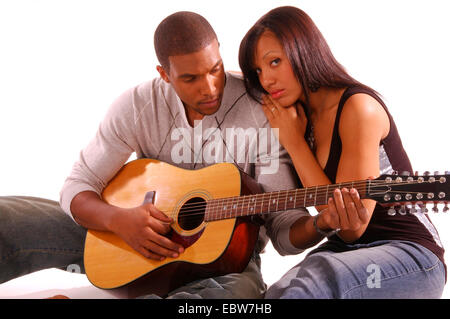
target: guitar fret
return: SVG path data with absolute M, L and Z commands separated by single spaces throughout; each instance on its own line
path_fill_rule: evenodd
M 280 191 L 278 191 L 277 198 L 277 208 L 275 208 L 276 213 L 278 210 L 278 205 L 280 202 Z
M 317 194 L 318 186 L 316 186 L 315 189 L 314 201 L 314 205 L 312 206 L 316 206 L 317 198 Z
M 206 206 L 205 210 L 204 219 L 207 220 L 209 215 L 209 210 L 208 212 L 209 206 L 208 208 L 209 204 L 210 203 L 206 202 Z
M 211 218 L 211 220 L 217 220 L 219 211 L 220 211 L 220 206 L 221 208 L 220 201 L 221 200 L 220 198 L 217 202 L 217 205 L 215 205 Z
M 287 200 L 289 192 L 286 192 L 285 205 L 284 211 L 288 210 L 287 209 L 287 205 L 288 201 Z
M 304 203 L 303 207 L 307 207 L 306 202 L 306 201 L 307 187 L 306 189 L 305 187 L 304 191 L 305 195 L 304 193 Z
M 296 189 L 295 192 L 294 203 L 294 207 L 293 208 L 297 207 L 296 206 L 296 200 L 298 189 Z
M 222 218 L 225 219 L 226 219 L 226 214 L 228 207 L 228 203 L 229 199 L 226 199 L 225 205 L 223 207 L 222 214 Z
M 265 195 L 263 193 L 262 198 L 263 196 L 261 203 L 261 207 L 260 214 L 264 213 L 262 212 L 263 208 L 263 199 Z
M 271 199 L 272 193 L 269 193 L 269 196 L 268 209 L 267 211 L 270 212 Z
M 220 218 L 223 219 L 225 218 L 225 215 L 227 207 L 228 199 L 226 198 L 225 197 L 223 201 L 222 210 L 220 212 Z

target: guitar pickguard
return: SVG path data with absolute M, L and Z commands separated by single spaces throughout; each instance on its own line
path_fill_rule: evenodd
M 172 229 L 168 235 L 169 239 L 181 245 L 185 248 L 186 248 L 192 245 L 200 238 L 203 233 L 205 228 L 203 228 L 198 232 L 193 235 L 188 236 L 184 236 L 179 234 L 175 231 Z

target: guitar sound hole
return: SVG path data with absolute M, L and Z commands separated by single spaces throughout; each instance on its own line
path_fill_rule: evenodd
M 190 230 L 194 229 L 203 223 L 206 205 L 206 201 L 203 198 L 195 197 L 188 200 L 182 207 L 178 215 L 178 223 L 181 228 L 185 230 Z

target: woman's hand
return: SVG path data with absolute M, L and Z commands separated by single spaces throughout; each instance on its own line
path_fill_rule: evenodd
M 359 237 L 364 232 L 370 219 L 370 215 L 368 209 L 364 206 L 356 189 L 352 189 L 349 191 L 346 187 L 341 190 L 337 189 L 333 192 L 333 197 L 329 198 L 328 203 L 328 208 L 322 211 L 317 218 L 317 226 L 322 230 L 329 231 L 336 229 L 340 229 L 340 232 L 344 231 L 349 231 L 353 233 L 358 233 Z
M 291 147 L 298 145 L 299 139 L 304 139 L 304 135 L 306 130 L 307 120 L 303 108 L 294 105 L 287 107 L 282 106 L 269 95 L 264 95 L 263 100 L 264 104 L 262 105 L 264 113 L 268 119 L 271 126 L 274 130 L 280 142 L 288 152 Z

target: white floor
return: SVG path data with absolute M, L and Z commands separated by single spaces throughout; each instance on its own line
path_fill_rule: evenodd
M 0 285 L 0 299 L 36 299 L 45 298 L 59 294 L 65 295 L 71 298 L 80 299 L 106 299 L 117 298 L 107 291 L 96 288 L 89 281 L 86 276 L 81 274 L 71 273 L 57 269 L 49 269 L 30 274 L 10 281 Z M 283 275 L 288 270 L 303 259 L 305 254 L 294 256 L 279 256 L 278 254 L 269 243 L 264 254 L 262 254 L 262 271 L 266 282 L 269 286 Z M 450 247 L 450 233 L 444 231 L 444 226 L 449 226 L 450 214 L 437 214 L 432 216 L 433 223 L 436 225 L 440 234 L 444 247 Z M 441 298 L 450 299 L 450 289 L 447 285 Z

